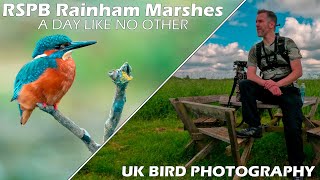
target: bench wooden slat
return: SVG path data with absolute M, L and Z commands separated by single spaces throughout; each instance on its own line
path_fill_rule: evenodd
M 196 113 L 194 114 L 198 114 L 206 116 L 213 117 L 219 120 L 224 120 L 225 118 L 225 112 L 231 112 L 236 110 L 233 108 L 229 108 L 218 106 L 206 104 L 202 104 L 193 102 L 185 101 L 181 101 L 182 104 L 190 111 Z
M 262 109 L 266 109 L 279 108 L 279 106 L 278 105 L 270 104 L 265 104 L 259 101 L 257 101 L 257 107 Z M 309 106 L 315 104 L 317 101 L 317 97 L 305 97 L 305 101 L 304 102 L 303 107 Z M 220 96 L 219 101 L 220 104 L 223 105 L 227 105 L 228 103 L 229 97 L 227 96 Z M 241 102 L 237 101 L 235 96 L 232 96 L 231 100 L 230 102 L 232 106 L 236 106 L 241 107 Z
M 204 122 L 209 119 L 211 118 L 209 117 L 201 117 L 199 118 L 195 120 L 194 119 L 194 123 L 200 123 Z
M 318 128 L 314 128 L 307 131 L 309 133 L 315 135 L 319 135 L 320 137 L 320 127 L 316 127 Z
M 211 128 L 199 128 L 199 131 L 202 133 L 215 138 L 221 140 L 225 142 L 230 143 L 230 137 L 229 139 L 228 129 L 225 127 L 215 127 Z M 239 144 L 240 144 L 247 140 L 246 138 L 237 138 L 238 145 Z
M 320 121 L 318 120 L 311 120 L 312 123 L 317 126 L 320 126 Z
M 307 97 L 307 95 L 304 99 L 304 102 L 307 102 L 311 104 L 315 104 L 316 102 L 318 97 Z
M 221 96 L 218 95 L 212 95 L 208 96 L 199 96 L 187 97 L 171 98 L 170 99 L 171 102 L 176 101 L 187 101 L 201 103 L 207 104 L 208 103 L 217 102 L 219 101 L 219 97 Z
M 217 119 L 213 118 L 209 118 L 207 119 L 203 122 L 208 123 L 210 123 L 208 122 L 213 123 L 217 121 Z
M 277 105 L 269 104 L 265 104 L 259 101 L 257 101 L 257 107 L 259 108 L 270 109 L 275 108 L 279 108 L 279 106 Z M 229 97 L 225 96 L 220 96 L 219 103 L 222 105 L 227 105 L 228 103 L 228 101 Z M 236 106 L 241 107 L 242 102 L 236 101 L 236 97 L 234 96 L 232 96 L 231 101 L 232 102 L 230 102 L 232 106 Z
M 196 127 L 199 128 L 210 127 L 214 127 L 216 122 L 218 121 L 217 119 L 210 117 L 201 117 L 193 121 Z

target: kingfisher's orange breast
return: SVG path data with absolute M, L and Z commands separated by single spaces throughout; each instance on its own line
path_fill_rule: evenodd
M 66 93 L 70 88 L 74 80 L 75 76 L 75 64 L 73 59 L 70 56 L 67 60 L 60 59 L 56 59 L 57 63 L 57 69 L 52 68 L 48 68 L 37 80 L 29 84 L 24 85 L 19 95 L 18 100 L 23 109 L 34 109 L 37 103 L 46 103 L 49 105 L 53 105 L 59 102 Z

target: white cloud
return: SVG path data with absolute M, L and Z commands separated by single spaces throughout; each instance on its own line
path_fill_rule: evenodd
M 312 50 L 310 51 L 308 50 L 303 49 L 300 51 L 304 59 L 305 58 L 311 58 L 320 59 L 320 49 Z
M 303 69 L 305 76 L 303 77 L 307 77 L 310 74 L 314 74 L 320 72 L 320 48 L 319 50 L 320 44 L 320 20 L 315 20 L 311 23 L 299 23 L 296 19 L 292 17 L 291 17 L 286 18 L 286 19 L 284 27 L 279 30 L 281 35 L 284 36 L 289 37 L 294 40 L 297 45 L 300 49 L 303 57 L 302 61 Z
M 276 12 L 288 12 L 292 15 L 296 16 L 300 16 L 308 18 L 319 18 L 320 16 L 320 1 L 318 0 L 265 0 L 257 4 L 258 9 L 267 9 L 272 10 Z
M 307 59 L 302 59 L 302 63 L 304 76 L 302 77 L 308 77 L 312 75 L 319 75 L 320 65 L 320 61 L 317 59 L 309 58 L 305 58 Z
M 285 25 L 279 30 L 281 35 L 291 37 L 301 49 L 316 49 L 320 47 L 320 20 L 314 20 L 312 24 L 304 23 L 299 23 L 296 19 L 292 17 L 288 17 L 287 19 L 286 17 Z
M 249 25 L 245 22 L 246 21 L 242 22 L 244 20 L 239 20 L 241 19 L 247 16 L 245 15 L 247 14 L 240 12 L 242 11 L 236 11 L 231 17 L 228 21 L 230 25 L 235 26 L 247 27 Z
M 248 24 L 244 22 L 240 22 L 237 20 L 232 20 L 234 21 L 229 21 L 229 24 L 233 26 L 238 26 L 247 27 L 248 25 Z
M 229 78 L 234 76 L 233 67 L 233 61 L 239 60 L 246 61 L 247 59 L 248 52 L 241 49 L 236 41 L 226 46 L 215 44 L 208 44 L 201 47 L 176 74 L 178 76 L 183 76 L 186 74 L 200 77 L 215 78 L 222 78 L 229 77 Z

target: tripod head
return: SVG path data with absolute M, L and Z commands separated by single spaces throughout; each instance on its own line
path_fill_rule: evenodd
M 239 67 L 246 68 L 247 66 L 247 61 L 234 61 L 234 66 Z

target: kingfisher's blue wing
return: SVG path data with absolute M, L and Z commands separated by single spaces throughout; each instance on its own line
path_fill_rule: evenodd
M 57 68 L 57 64 L 55 59 L 54 58 L 46 57 L 42 57 L 33 60 L 24 65 L 19 72 L 16 77 L 14 84 L 14 89 L 13 96 L 11 100 L 12 101 L 18 98 L 20 92 L 22 88 L 25 84 L 28 84 L 35 81 L 44 73 L 47 68 Z

